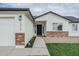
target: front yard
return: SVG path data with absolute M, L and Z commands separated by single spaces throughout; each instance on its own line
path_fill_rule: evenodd
M 51 56 L 79 56 L 79 43 L 48 43 L 46 44 L 49 52 Z

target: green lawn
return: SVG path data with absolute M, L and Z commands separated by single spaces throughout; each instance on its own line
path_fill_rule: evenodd
M 51 56 L 79 56 L 79 44 L 77 43 L 71 43 L 73 44 L 69 43 L 50 43 L 46 44 L 49 52 Z

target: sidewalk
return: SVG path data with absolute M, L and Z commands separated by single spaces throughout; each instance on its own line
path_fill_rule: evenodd
M 37 37 L 34 43 L 32 50 L 31 55 L 37 55 L 41 56 L 39 55 L 44 56 L 48 56 L 49 54 L 49 53 L 46 46 L 44 41 L 42 37 Z

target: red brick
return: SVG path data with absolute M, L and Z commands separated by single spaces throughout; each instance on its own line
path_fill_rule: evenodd
M 65 31 L 59 32 L 47 31 L 47 32 L 46 36 L 51 37 L 68 37 L 68 32 L 63 32 Z

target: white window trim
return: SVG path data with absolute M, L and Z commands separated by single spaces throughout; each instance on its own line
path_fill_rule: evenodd
M 57 23 L 56 22 L 52 23 L 53 28 L 52 26 L 53 30 L 54 31 L 63 31 L 63 25 L 62 23 Z M 59 24 L 61 24 L 62 26 L 62 30 L 58 30 L 57 28 Z M 57 24 L 56 29 L 54 29 L 54 24 L 53 26 L 54 23 Z
M 74 32 L 78 31 L 78 25 L 79 24 L 73 23 L 72 24 L 72 31 Z M 76 27 L 74 28 L 73 29 L 73 24 L 76 26 L 77 26 L 77 30 L 76 28 L 75 30 Z

